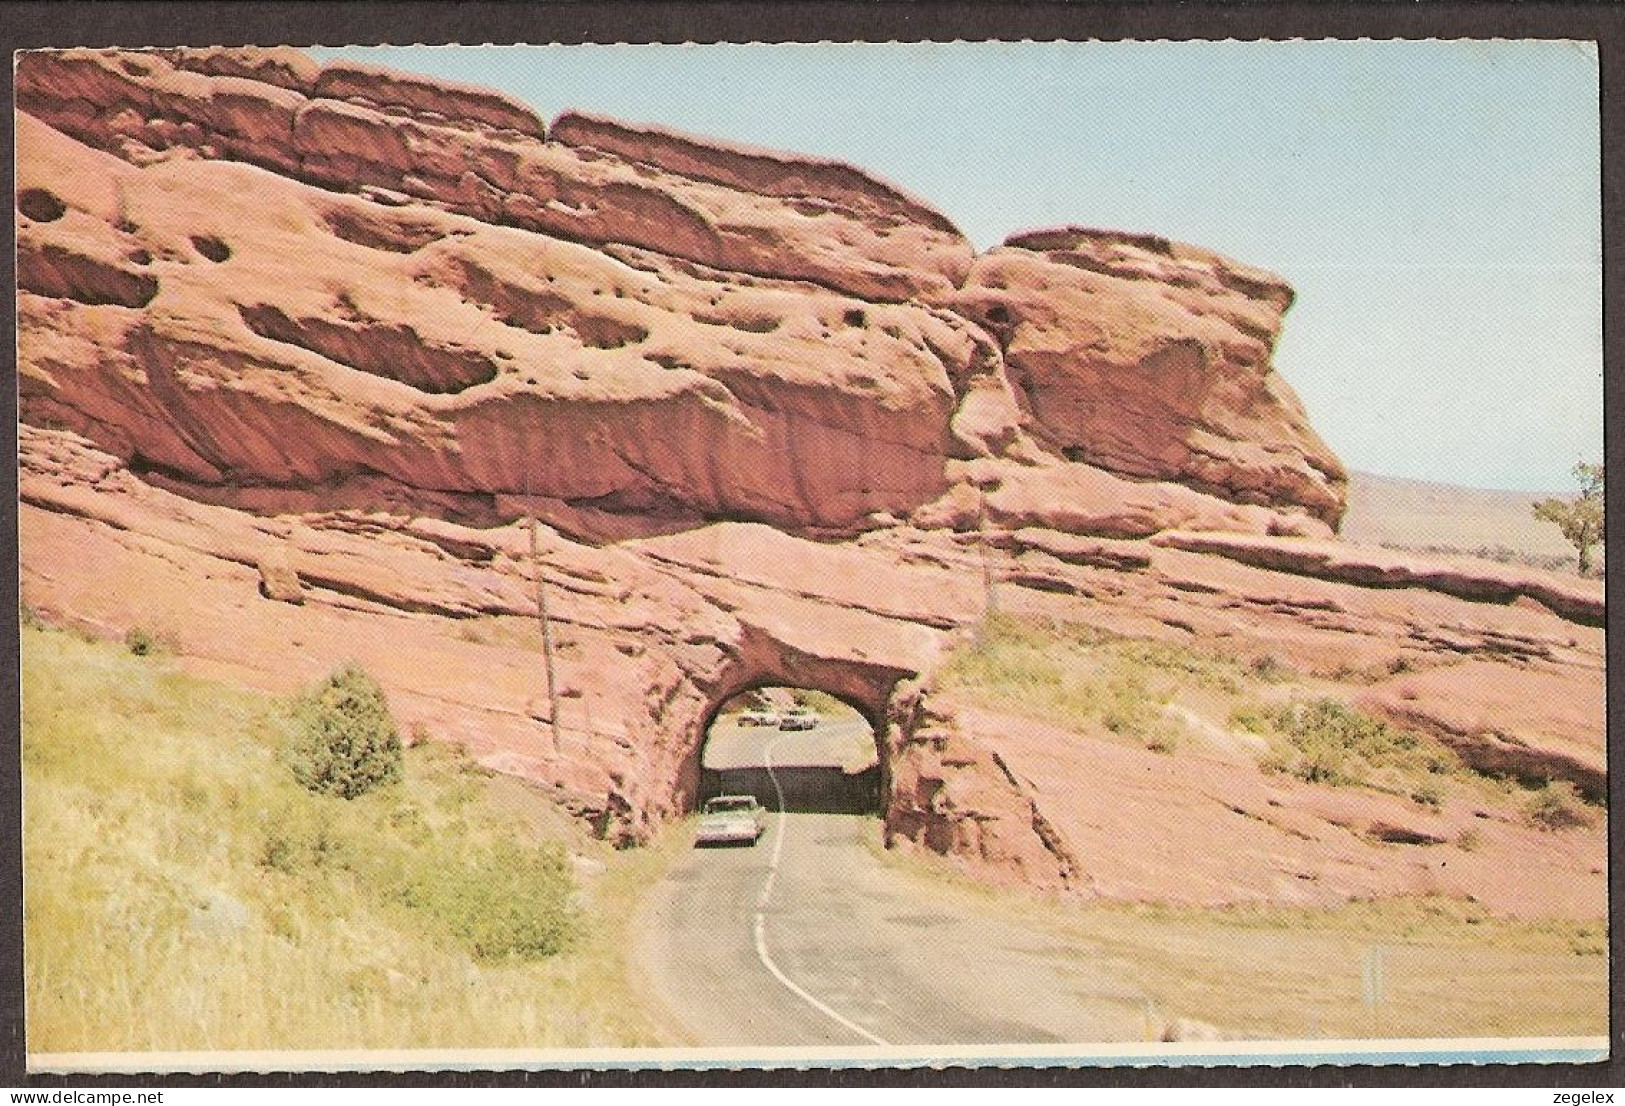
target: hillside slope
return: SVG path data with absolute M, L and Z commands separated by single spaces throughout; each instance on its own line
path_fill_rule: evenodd
M 24 906 L 29 1043 L 31 1053 L 280 1049 L 627 1046 L 657 1043 L 661 1032 L 631 990 L 623 962 L 625 915 L 662 854 L 616 858 L 532 789 L 485 771 L 438 741 L 409 749 L 404 782 L 350 802 L 300 789 L 282 761 L 287 702 L 185 674 L 161 651 L 135 657 L 124 647 L 33 626 L 23 630 Z
M 1556 526 L 1534 519 L 1531 505 L 1541 498 L 1573 496 L 1573 489 L 1534 493 L 1481 489 L 1377 475 L 1355 471 L 1350 473 L 1347 511 L 1340 532 L 1346 540 L 1411 549 L 1437 549 L 1519 561 L 1554 570 L 1572 569 L 1575 553 Z

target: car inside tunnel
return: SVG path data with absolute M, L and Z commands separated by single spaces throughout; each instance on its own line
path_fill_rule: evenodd
M 770 811 L 781 808 L 791 813 L 880 814 L 881 773 L 872 726 L 858 710 L 833 696 L 815 690 L 783 687 L 762 687 L 738 695 L 724 702 L 708 727 L 701 759 L 699 802 L 721 795 L 752 795 Z

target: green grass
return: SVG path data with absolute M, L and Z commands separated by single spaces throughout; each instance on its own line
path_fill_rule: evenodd
M 281 754 L 289 735 L 289 703 L 186 676 L 172 659 L 31 626 L 22 633 L 25 978 L 30 1052 L 243 1049 L 621 1046 L 660 1043 L 668 1035 L 641 1003 L 627 972 L 625 928 L 638 894 L 671 858 L 658 848 L 619 855 L 565 827 L 543 834 L 537 824 L 562 823 L 545 799 L 516 781 L 491 777 L 458 752 L 433 743 L 408 749 L 402 781 L 351 801 L 308 792 L 294 781 Z M 580 888 L 572 877 L 566 848 L 600 857 L 608 869 Z
M 1309 782 L 1342 785 L 1353 784 L 1404 790 L 1424 805 L 1439 805 L 1438 786 L 1429 777 L 1443 777 L 1461 770 L 1460 762 L 1437 741 L 1409 729 L 1397 727 L 1331 698 L 1319 698 L 1233 714 L 1232 722 L 1274 739 L 1275 748 L 1264 767 L 1285 772 Z
M 1164 708 L 1180 692 L 1192 689 L 1221 696 L 1239 695 L 1249 684 L 1281 680 L 1287 669 L 1273 659 L 1249 665 L 1221 656 L 1158 642 L 1112 638 L 1084 626 L 1038 622 L 1001 614 L 987 621 L 974 641 L 954 651 L 941 673 L 942 686 L 990 707 L 1078 732 L 1112 737 L 1161 752 L 1174 752 L 1184 739 L 1183 727 L 1169 718 Z
M 1540 828 L 1553 831 L 1591 825 L 1595 818 L 1577 788 L 1570 781 L 1549 781 L 1530 796 L 1526 809 L 1526 817 L 1530 823 Z
M 1035 720 L 1081 735 L 1118 741 L 1163 753 L 1177 754 L 1192 737 L 1179 713 L 1191 710 L 1235 736 L 1254 735 L 1268 743 L 1260 767 L 1318 785 L 1362 787 L 1405 797 L 1425 808 L 1440 809 L 1452 793 L 1464 791 L 1483 801 L 1519 807 L 1530 823 L 1553 830 L 1588 824 L 1595 814 L 1578 794 L 1558 783 L 1531 793 L 1515 781 L 1477 773 L 1434 737 L 1389 723 L 1326 694 L 1325 682 L 1295 670 L 1269 652 L 1235 657 L 1176 644 L 1113 637 L 1086 626 L 997 614 L 984 625 L 974 640 L 956 649 L 940 673 L 942 688 L 989 709 Z M 1389 674 L 1414 663 L 1401 659 L 1382 668 Z

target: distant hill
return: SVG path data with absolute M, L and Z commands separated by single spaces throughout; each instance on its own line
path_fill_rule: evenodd
M 1548 493 L 1518 492 L 1472 488 L 1351 471 L 1349 480 L 1348 507 L 1341 533 L 1347 540 L 1407 549 L 1463 553 L 1530 564 L 1556 570 L 1573 571 L 1574 552 L 1555 526 L 1535 520 L 1530 504 L 1546 495 L 1572 495 L 1573 489 Z

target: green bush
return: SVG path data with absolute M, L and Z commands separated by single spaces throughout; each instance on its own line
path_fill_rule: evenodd
M 160 635 L 144 627 L 136 626 L 128 630 L 124 637 L 124 644 L 131 654 L 137 656 L 146 656 L 155 655 L 166 650 L 167 644 Z
M 1287 772 L 1308 782 L 1337 785 L 1371 783 L 1374 772 L 1397 772 L 1407 777 L 1427 778 L 1451 772 L 1451 755 L 1417 733 L 1390 724 L 1334 699 L 1322 699 L 1248 713 L 1250 723 L 1263 720 L 1284 745 L 1264 764 L 1267 768 Z M 1436 784 L 1430 781 L 1416 785 L 1409 793 L 1419 802 L 1430 805 L 1443 798 Z
M 504 841 L 473 854 L 443 855 L 431 844 L 410 853 L 401 852 L 377 858 L 371 870 L 364 860 L 354 867 L 382 897 L 411 912 L 450 937 L 479 960 L 536 959 L 553 955 L 566 947 L 576 928 L 576 912 L 571 902 L 573 883 L 561 848 L 535 848 Z
M 1591 825 L 1592 817 L 1586 808 L 1586 804 L 1573 784 L 1566 780 L 1550 781 L 1532 796 L 1526 811 L 1529 821 L 1537 827 L 1548 830 L 1558 830 Z
M 1410 798 L 1417 803 L 1437 810 L 1442 806 L 1443 796 L 1441 791 L 1436 785 L 1425 783 L 1412 789 L 1410 793 Z
M 1252 674 L 1263 681 L 1273 683 L 1282 681 L 1290 676 L 1290 669 L 1279 661 L 1273 654 L 1264 653 L 1254 658 L 1249 662 L 1248 667 Z
M 1114 734 L 1131 735 L 1143 733 L 1161 716 L 1157 704 L 1153 702 L 1145 681 L 1138 673 L 1131 671 L 1108 680 L 1103 689 L 1101 712 L 1101 723 Z
M 311 791 L 351 799 L 402 777 L 403 758 L 401 740 L 381 688 L 365 670 L 352 663 L 340 668 L 299 701 L 294 712 L 296 734 L 288 762 L 298 782 Z
M 1289 770 L 1308 783 L 1323 783 L 1331 785 L 1341 785 L 1352 781 L 1346 767 L 1346 757 L 1343 751 L 1331 745 L 1319 744 L 1304 750 L 1296 764 Z

